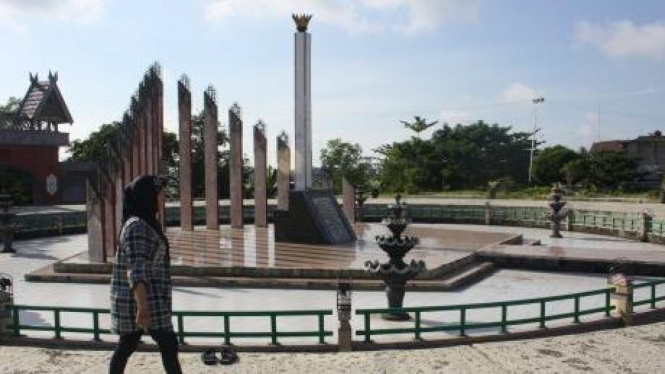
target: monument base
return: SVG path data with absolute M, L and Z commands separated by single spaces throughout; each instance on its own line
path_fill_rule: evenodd
M 275 242 L 285 242 L 315 244 L 335 244 L 351 242 L 357 240 L 353 228 L 337 202 L 331 191 L 325 190 L 313 189 L 309 190 L 301 190 L 289 191 L 289 210 L 278 210 L 274 212 Z

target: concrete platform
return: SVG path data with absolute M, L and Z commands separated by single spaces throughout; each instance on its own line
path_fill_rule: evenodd
M 366 290 L 380 290 L 384 287 L 382 282 L 364 270 L 365 262 L 372 260 L 387 261 L 387 255 L 375 244 L 374 236 L 388 234 L 384 226 L 377 224 L 356 224 L 355 230 L 359 240 L 355 243 L 340 245 L 316 245 L 275 242 L 273 238 L 273 226 L 263 229 L 247 226 L 243 229 L 232 229 L 224 225 L 220 231 L 197 229 L 191 233 L 169 228 L 167 235 L 171 244 L 172 273 L 175 285 L 188 286 L 337 289 L 337 278 L 354 278 L 354 288 Z M 445 291 L 466 285 L 490 273 L 495 268 L 492 263 L 485 261 L 476 261 L 473 254 L 476 250 L 505 243 L 515 243 L 521 241 L 521 235 L 503 232 L 487 232 L 443 229 L 424 225 L 412 225 L 405 234 L 420 237 L 421 243 L 407 255 L 407 262 L 412 259 L 425 261 L 429 269 L 408 286 L 411 290 L 432 291 Z M 106 264 L 90 262 L 85 252 L 25 274 L 26 280 L 37 282 L 60 282 L 109 283 L 112 266 L 112 258 Z
M 561 271 L 603 273 L 608 273 L 613 265 L 621 264 L 627 274 L 660 277 L 665 276 L 665 248 L 661 251 L 612 248 L 614 249 L 567 247 L 557 245 L 541 246 L 536 245 L 526 246 L 501 246 L 486 247 L 476 252 L 476 256 L 479 260 L 490 261 L 501 267 L 534 270 Z

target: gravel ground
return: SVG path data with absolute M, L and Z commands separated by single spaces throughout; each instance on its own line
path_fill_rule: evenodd
M 413 350 L 315 354 L 311 353 L 296 354 L 274 353 L 241 353 L 239 362 L 231 366 L 221 366 L 207 367 L 200 362 L 199 355 L 194 353 L 181 353 L 180 358 L 185 373 L 215 373 L 219 372 L 240 373 L 411 373 L 582 373 L 665 373 L 665 322 L 650 325 L 576 335 L 530 340 L 433 349 Z M 74 351 L 2 346 L 0 350 L 0 373 L 106 373 L 111 352 L 97 351 Z M 163 373 L 158 353 L 136 353 L 130 360 L 126 373 Z

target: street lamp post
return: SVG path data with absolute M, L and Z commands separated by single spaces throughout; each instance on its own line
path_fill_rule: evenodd
M 543 103 L 546 99 L 542 96 L 538 96 L 532 99 L 532 103 L 534 104 L 534 127 L 532 135 L 532 143 L 530 151 L 530 158 L 528 178 L 528 182 L 530 185 L 532 181 L 532 177 L 533 161 L 535 148 L 536 144 L 535 141 L 536 137 L 536 133 L 540 130 L 537 125 L 538 116 L 537 115 L 537 108 L 539 103 Z

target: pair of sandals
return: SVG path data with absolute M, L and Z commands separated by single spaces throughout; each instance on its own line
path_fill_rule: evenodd
M 238 361 L 238 356 L 236 352 L 230 347 L 226 346 L 222 346 L 218 353 L 218 352 L 215 348 L 211 348 L 202 353 L 201 358 L 204 364 L 209 365 L 214 365 L 219 364 L 226 365 L 230 365 Z

